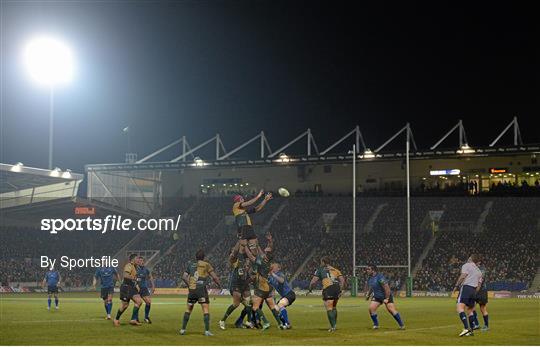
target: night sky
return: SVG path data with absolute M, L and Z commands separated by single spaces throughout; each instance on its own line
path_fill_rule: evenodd
M 461 118 L 464 122 L 471 146 L 485 146 L 517 115 L 525 143 L 540 143 L 537 40 L 534 36 L 534 10 L 507 1 L 503 6 L 487 2 L 472 8 L 468 2 L 336 2 L 275 1 L 117 1 L 29 2 L 1 1 L 1 162 L 47 167 L 48 121 L 48 91 L 30 81 L 22 63 L 23 47 L 32 36 L 44 33 L 61 38 L 71 46 L 76 57 L 77 71 L 73 83 L 56 91 L 55 110 L 55 166 L 82 172 L 84 164 L 122 162 L 128 144 L 121 128 L 130 125 L 132 146 L 141 157 L 186 134 L 192 147 L 220 132 L 227 149 L 232 149 L 264 129 L 274 150 L 310 127 L 321 150 L 359 124 L 369 147 L 376 148 L 407 122 L 411 122 L 418 147 L 426 149 L 433 144 Z M 238 156 L 253 157 L 257 151 L 257 145 Z M 457 147 L 457 134 L 444 145 Z M 158 159 L 171 159 L 178 154 L 172 151 Z M 304 151 L 303 143 L 289 153 Z M 211 150 L 200 155 L 209 159 Z M 510 143 L 510 135 L 503 143 Z

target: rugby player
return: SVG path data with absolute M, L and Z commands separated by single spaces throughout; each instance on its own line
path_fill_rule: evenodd
M 330 324 L 329 332 L 333 332 L 336 330 L 337 318 L 337 303 L 344 287 L 345 281 L 344 277 L 339 270 L 331 266 L 329 257 L 326 256 L 321 258 L 320 262 L 320 266 L 315 272 L 310 282 L 308 294 L 312 291 L 314 285 L 320 280 L 322 282 L 323 292 L 322 290 L 324 304 L 327 312 L 327 316 Z
M 252 206 L 263 196 L 264 192 L 262 189 L 253 199 L 246 201 L 244 199 L 241 195 L 235 195 L 233 198 L 233 203 L 232 212 L 235 218 L 240 246 L 240 250 L 241 258 L 244 258 L 246 245 L 251 249 L 252 253 L 256 253 L 258 242 L 257 237 L 254 231 L 250 215 L 251 214 L 261 211 L 268 201 L 272 199 L 272 193 L 267 193 L 261 203 L 255 207 Z
M 240 324 L 236 324 L 236 327 L 242 327 L 243 318 L 250 313 L 251 309 L 250 298 L 251 295 L 248 275 L 249 269 L 238 260 L 239 245 L 237 244 L 231 251 L 229 258 L 229 263 L 231 268 L 231 272 L 229 278 L 229 290 L 233 298 L 233 302 L 227 309 L 223 317 L 219 322 L 219 326 L 222 330 L 226 329 L 225 321 L 232 313 L 242 303 L 247 311 L 242 313 L 242 319 L 240 320 Z M 251 322 L 248 320 L 248 327 L 251 327 Z
M 270 266 L 273 256 L 273 241 L 272 236 L 269 232 L 266 236 L 268 243 L 264 251 L 258 247 L 257 257 L 252 253 L 250 247 L 246 248 L 246 254 L 253 264 L 254 294 L 252 298 L 252 306 L 254 313 L 262 322 L 262 329 L 264 330 L 268 329 L 270 325 L 262 310 L 262 306 L 265 301 L 267 304 L 279 326 L 283 325 L 272 294 L 273 289 L 270 285 L 268 278 L 270 271 Z
M 281 264 L 275 263 L 270 266 L 270 274 L 268 278 L 271 286 L 279 293 L 281 297 L 277 304 L 278 309 L 280 318 L 283 324 L 279 328 L 286 329 L 291 329 L 291 325 L 288 318 L 287 307 L 293 304 L 296 299 L 296 294 L 292 289 L 285 276 L 281 270 Z
M 124 266 L 123 281 L 120 288 L 120 294 L 121 306 L 118 310 L 115 318 L 113 321 L 114 326 L 118 327 L 120 324 L 119 320 L 121 316 L 128 307 L 131 300 L 134 302 L 134 307 L 131 319 L 129 323 L 132 325 L 138 326 L 142 324 L 137 319 L 139 309 L 142 303 L 141 297 L 139 293 L 139 288 L 137 282 L 137 271 L 136 266 L 138 255 L 132 253 L 129 257 L 129 262 Z
M 480 258 L 477 262 L 479 268 L 482 274 L 482 278 L 475 297 L 475 301 L 479 306 L 483 317 L 484 325 L 482 328 L 482 331 L 489 331 L 489 318 L 487 309 L 488 299 L 488 294 L 486 276 L 486 270 Z M 476 310 L 473 308 L 473 330 L 479 328 L 479 323 Z
M 55 304 L 55 309 L 59 310 L 58 287 L 60 285 L 61 277 L 58 271 L 51 267 L 49 271 L 47 271 L 44 278 L 42 283 L 42 287 L 46 287 L 44 286 L 47 285 L 48 303 L 47 309 L 50 310 L 51 306 L 51 295 L 54 296 Z
M 103 301 L 106 313 L 106 319 L 109 320 L 111 319 L 111 315 L 112 309 L 113 304 L 112 299 L 114 291 L 115 283 L 119 278 L 117 271 L 114 267 L 101 267 L 96 270 L 93 280 L 92 285 L 95 291 L 98 278 L 99 279 L 101 288 L 101 297 Z
M 139 255 L 137 263 L 137 281 L 140 289 L 139 293 L 141 297 L 145 304 L 145 309 L 144 322 L 149 324 L 153 323 L 152 322 L 149 316 L 151 308 L 151 294 L 154 292 L 155 286 L 154 280 L 151 272 L 145 265 L 144 261 L 144 257 L 140 256 Z M 138 321 L 138 311 L 136 318 Z M 150 282 L 150 288 L 148 285 Z
M 397 310 L 393 300 L 393 296 L 387 280 L 383 274 L 377 271 L 377 266 L 371 264 L 366 267 L 366 272 L 368 275 L 368 287 L 371 293 L 372 293 L 371 302 L 368 309 L 373 323 L 373 329 L 379 329 L 379 323 L 377 315 L 377 310 L 380 305 L 384 304 L 387 310 L 394 318 L 399 325 L 400 329 L 404 329 L 404 325 L 399 313 Z
M 462 266 L 461 273 L 452 292 L 452 295 L 459 287 L 459 295 L 457 301 L 457 312 L 461 321 L 462 321 L 464 328 L 459 335 L 460 337 L 467 336 L 473 336 L 473 331 L 472 326 L 469 326 L 468 317 L 472 315 L 472 311 L 474 308 L 477 288 L 482 280 L 482 274 L 476 263 L 478 259 L 477 255 L 472 254 L 466 263 Z
M 180 331 L 180 335 L 185 335 L 188 322 L 194 306 L 197 302 L 201 305 L 203 312 L 203 317 L 205 328 L 204 336 L 213 336 L 209 329 L 210 325 L 209 300 L 207 287 L 208 277 L 211 277 L 216 284 L 221 287 L 220 281 L 211 264 L 204 260 L 205 258 L 205 254 L 203 250 L 197 250 L 195 258 L 197 260 L 188 262 L 187 267 L 182 277 L 183 281 L 187 284 L 189 291 L 187 301 L 187 307 L 183 319 L 182 327 Z

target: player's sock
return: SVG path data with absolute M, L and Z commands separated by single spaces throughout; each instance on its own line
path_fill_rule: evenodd
M 125 309 L 124 310 L 118 309 L 117 312 L 116 316 L 116 320 L 119 320 L 122 314 L 124 313 Z
M 137 320 L 138 322 L 139 317 L 138 312 L 139 314 L 139 308 L 138 306 L 134 306 L 133 309 L 132 313 L 131 320 Z
M 104 307 L 107 315 L 108 313 L 109 315 L 109 303 L 107 302 L 104 303 Z
M 184 314 L 182 326 L 182 329 L 185 330 L 187 326 L 190 316 L 190 313 L 186 312 Z
M 396 312 L 395 316 L 394 314 L 393 316 L 396 321 L 401 328 L 404 325 L 400 316 L 399 312 Z
M 285 306 L 280 309 L 280 316 L 283 322 L 284 323 L 288 325 L 290 324 L 288 317 L 288 313 Z
M 489 319 L 488 315 L 483 315 L 484 324 L 487 328 L 489 325 Z
M 148 319 L 149 318 L 149 314 L 151 309 L 151 304 L 147 303 L 145 305 L 145 319 Z
M 462 321 L 464 328 L 465 329 L 469 329 L 468 324 L 467 316 L 466 316 L 465 312 L 460 312 L 459 315 L 461 321 Z
M 232 304 L 227 308 L 227 309 L 222 319 L 222 321 L 225 321 L 230 315 L 237 307 Z
M 261 309 L 260 308 L 256 310 L 256 313 L 259 317 L 264 323 L 268 323 L 268 321 Z
M 278 324 L 278 325 L 282 324 L 282 323 L 279 312 L 275 307 L 273 310 L 272 308 L 272 313 L 274 317 Z
M 373 322 L 374 327 L 375 326 L 379 326 L 378 317 L 376 313 L 371 313 L 370 316 Z
M 113 305 L 113 302 L 112 301 L 108 303 L 108 312 L 106 313 L 111 314 Z
M 242 310 L 240 315 L 238 319 L 236 320 L 235 325 L 236 326 L 238 326 L 242 324 L 247 314 L 248 318 L 248 321 L 251 321 L 250 307 L 244 307 L 244 309 Z
M 205 328 L 205 331 L 209 331 L 210 321 L 210 315 L 209 313 L 205 313 L 203 317 L 204 324 Z
M 332 311 L 333 311 L 334 327 L 337 325 L 337 309 L 334 307 Z
M 335 311 L 333 310 L 327 310 L 327 316 L 330 324 L 332 328 L 335 328 L 336 323 L 335 320 Z
M 475 322 L 474 315 L 472 314 L 470 314 L 468 318 L 469 320 L 469 325 L 471 329 L 475 326 Z
M 474 325 L 475 326 L 479 326 L 478 316 L 476 311 L 473 311 Z
M 55 307 L 58 307 L 59 301 L 59 299 L 55 297 Z
M 52 298 L 48 298 L 48 307 L 50 310 L 52 300 L 50 299 Z

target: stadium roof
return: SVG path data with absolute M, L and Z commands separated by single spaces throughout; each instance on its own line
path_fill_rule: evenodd
M 46 185 L 84 179 L 83 175 L 74 173 L 67 171 L 63 172 L 56 170 L 49 170 L 37 168 L 27 167 L 20 163 L 18 164 L 12 165 L 0 163 L 0 193 L 3 193 L 22 190 Z
M 349 144 L 348 150 L 355 145 L 358 160 L 392 160 L 404 158 L 406 154 L 405 149 L 405 138 L 411 145 L 410 155 L 412 159 L 446 158 L 451 157 L 503 155 L 514 155 L 540 152 L 540 145 L 524 145 L 522 140 L 517 118 L 516 116 L 488 145 L 471 147 L 468 143 L 464 125 L 461 120 L 441 137 L 437 142 L 426 150 L 419 150 L 416 145 L 411 127 L 408 123 L 385 142 L 372 150 L 365 142 L 358 125 L 335 142 L 320 151 L 309 128 L 286 144 L 273 151 L 263 131 L 233 149 L 226 151 L 220 133 L 192 148 L 184 136 L 132 163 L 100 164 L 87 165 L 86 170 L 153 169 L 173 169 L 193 167 L 243 165 L 265 165 L 274 163 L 333 162 L 347 161 L 352 159 L 352 150 L 347 153 L 343 153 L 343 144 Z M 252 144 L 256 144 L 260 153 L 257 158 L 240 158 L 233 156 L 243 149 Z M 150 161 L 161 154 L 178 146 L 182 147 L 179 156 L 177 151 L 173 158 L 167 161 Z M 204 147 L 215 145 L 215 156 L 211 159 L 202 159 L 195 155 Z M 452 148 L 442 149 L 438 147 L 457 131 L 459 140 Z M 295 143 L 304 142 L 306 152 L 299 154 L 292 154 L 288 152 Z M 502 137 L 511 131 L 514 145 L 506 146 L 497 144 Z M 400 151 L 386 151 L 387 145 L 392 142 L 397 142 L 401 136 L 403 143 Z M 342 148 L 340 153 L 336 148 Z
M 70 198 L 76 197 L 78 187 L 84 176 L 80 174 L 72 173 L 69 169 L 63 172 L 59 169 L 49 170 L 27 167 L 20 163 L 13 165 L 0 163 L 0 209 L 22 206 L 48 201 Z

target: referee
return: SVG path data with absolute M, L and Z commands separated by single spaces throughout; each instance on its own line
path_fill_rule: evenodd
M 482 274 L 476 263 L 478 262 L 478 257 L 476 254 L 472 254 L 467 261 L 462 267 L 460 275 L 453 290 L 454 293 L 459 287 L 459 293 L 457 301 L 457 312 L 464 327 L 463 331 L 459 335 L 460 337 L 467 336 L 473 336 L 473 327 L 469 325 L 468 316 L 472 314 L 475 305 L 476 293 L 482 279 Z

